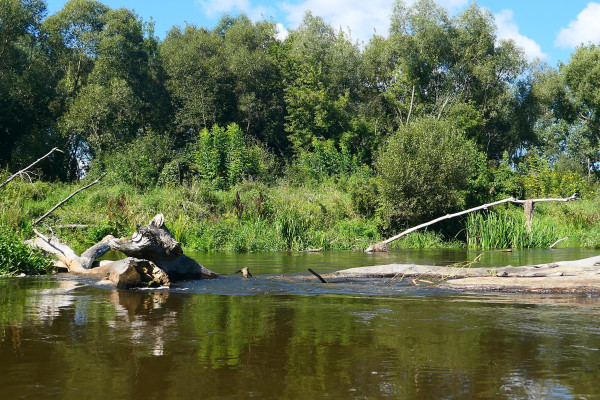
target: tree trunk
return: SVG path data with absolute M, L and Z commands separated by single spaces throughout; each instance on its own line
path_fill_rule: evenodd
M 157 214 L 147 226 L 138 228 L 138 232 L 134 233 L 131 238 L 122 238 L 118 239 L 110 234 L 78 256 L 71 248 L 54 237 L 48 238 L 34 230 L 38 238 L 25 242 L 31 246 L 39 248 L 57 258 L 56 266 L 76 275 L 98 277 L 112 282 L 119 288 L 127 289 L 136 287 L 159 286 L 169 286 L 170 281 L 190 279 L 202 279 L 217 278 L 219 275 L 207 269 L 189 257 L 184 255 L 180 245 L 173 237 L 164 224 L 164 218 L 162 214 Z M 111 250 L 123 252 L 128 258 L 116 261 L 97 261 L 98 258 Z

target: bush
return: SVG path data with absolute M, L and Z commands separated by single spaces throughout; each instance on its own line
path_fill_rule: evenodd
M 412 225 L 464 206 L 467 193 L 480 163 L 484 162 L 482 155 L 475 150 L 475 144 L 468 139 L 448 121 L 438 121 L 433 118 L 424 118 L 407 125 L 390 137 L 376 163 L 378 182 L 380 207 L 378 211 L 384 229 L 395 228 L 402 224 Z
M 567 197 L 575 193 L 581 194 L 590 190 L 585 178 L 579 173 L 575 171 L 563 170 L 561 171 L 555 168 L 546 160 L 535 154 L 527 157 L 525 161 L 518 166 L 523 175 L 521 177 L 527 198 L 558 196 L 556 197 Z
M 332 176 L 338 177 L 347 176 L 357 170 L 358 164 L 355 157 L 354 158 L 346 146 L 342 146 L 339 151 L 335 145 L 333 140 L 320 140 L 315 138 L 312 140 L 311 151 L 301 151 L 298 156 L 292 168 L 292 173 L 298 181 L 314 180 L 320 182 Z
M 39 251 L 33 249 L 25 245 L 20 237 L 10 229 L 0 226 L 0 276 L 6 276 L 15 275 L 20 273 L 33 274 L 47 274 L 51 272 L 53 262 L 46 256 Z
M 92 165 L 90 175 L 97 175 L 102 171 L 106 171 L 110 174 L 104 179 L 104 183 L 123 183 L 142 189 L 154 186 L 157 182 L 165 165 L 173 158 L 172 145 L 169 140 L 168 136 L 150 133 L 115 151 L 99 155 Z
M 269 172 L 272 176 L 273 158 L 269 156 L 268 152 L 257 144 L 251 144 L 246 140 L 242 131 L 237 124 L 231 124 L 225 129 L 216 125 L 211 130 L 205 129 L 201 131 L 198 138 L 196 162 L 198 172 L 201 178 L 211 183 L 215 188 L 226 189 L 244 179 L 266 177 Z

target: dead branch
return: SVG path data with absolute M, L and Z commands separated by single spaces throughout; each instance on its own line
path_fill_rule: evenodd
M 557 244 L 563 241 L 568 239 L 568 237 L 564 237 L 562 238 L 561 238 L 556 241 L 551 245 L 550 245 L 549 249 L 553 249 Z
M 323 283 L 327 283 L 327 281 L 319 274 L 310 268 L 308 268 L 308 271 L 315 276 Z
M 91 183 L 86 186 L 79 189 L 57 204 L 42 216 L 35 221 L 32 225 L 35 226 L 49 215 L 58 208 L 65 203 L 74 196 L 80 192 L 98 183 L 107 173 L 105 171 L 105 173 L 101 175 L 101 176 Z
M 448 214 L 433 220 L 408 229 L 402 232 L 397 235 L 376 244 L 370 246 L 364 251 L 369 252 L 383 252 L 387 251 L 387 244 L 420 229 L 427 227 L 443 220 L 449 219 L 470 213 L 476 211 L 486 209 L 493 206 L 505 203 L 514 203 L 521 204 L 530 203 L 533 208 L 533 203 L 553 201 L 560 202 L 566 202 L 581 199 L 574 194 L 567 198 L 548 198 L 524 200 L 520 200 L 512 197 L 479 206 L 466 210 L 452 214 Z
M 413 107 L 415 90 L 415 85 L 413 85 L 411 96 L 411 100 L 409 110 L 406 121 L 406 124 L 408 124 L 412 111 Z
M 58 151 L 62 153 L 64 152 L 56 147 L 49 151 L 46 155 L 45 155 L 34 162 L 25 168 L 21 170 L 14 174 L 1 184 L 0 183 L 0 188 L 1 188 L 18 176 L 22 174 L 42 160 L 46 158 L 55 151 Z

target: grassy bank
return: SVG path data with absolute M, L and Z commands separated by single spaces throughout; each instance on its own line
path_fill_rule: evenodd
M 127 236 L 134 232 L 137 224 L 145 224 L 158 212 L 163 213 L 172 232 L 185 248 L 204 251 L 300 251 L 313 248 L 328 250 L 362 250 L 370 244 L 384 239 L 375 215 L 365 215 L 362 203 L 357 200 L 350 181 L 333 180 L 307 185 L 294 185 L 284 182 L 269 186 L 255 182 L 243 182 L 227 190 L 215 190 L 202 184 L 157 187 L 144 191 L 129 186 L 99 184 L 79 194 L 45 220 L 41 226 L 51 227 L 57 235 L 76 248 L 81 249 L 95 243 L 106 235 Z M 444 226 L 431 226 L 430 230 L 414 233 L 392 244 L 392 248 L 467 247 L 477 249 L 524 248 L 547 247 L 559 238 L 570 237 L 560 246 L 575 245 L 600 248 L 600 202 L 595 198 L 579 202 L 539 204 L 536 208 L 531 232 L 526 232 L 522 208 L 517 206 L 502 206 L 484 213 L 472 214 L 461 221 L 455 221 L 453 231 Z M 30 235 L 30 223 L 80 186 L 20 181 L 5 187 L 0 206 L 0 225 Z M 85 224 L 86 228 L 65 228 L 70 224 Z

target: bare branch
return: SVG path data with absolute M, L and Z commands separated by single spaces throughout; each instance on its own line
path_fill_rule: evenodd
M 59 152 L 63 153 L 63 151 L 55 147 L 49 152 L 45 155 L 34 162 L 25 168 L 21 170 L 14 174 L 1 184 L 0 183 L 0 188 L 1 188 L 7 184 L 15 178 L 29 169 L 35 165 L 42 160 L 46 158 L 52 153 L 55 151 L 59 151 Z
M 448 95 L 445 100 L 438 114 L 437 119 L 439 121 L 445 108 L 447 105 L 451 97 L 451 95 Z
M 549 248 L 549 249 L 553 249 L 557 244 L 563 241 L 568 239 L 568 237 L 565 237 L 561 238 L 554 242 Z
M 105 172 L 104 174 L 88 185 L 79 189 L 60 202 L 58 203 L 51 209 L 42 216 L 35 221 L 32 225 L 34 226 L 36 225 L 44 219 L 54 211 L 78 193 L 94 185 L 100 181 L 107 173 Z

